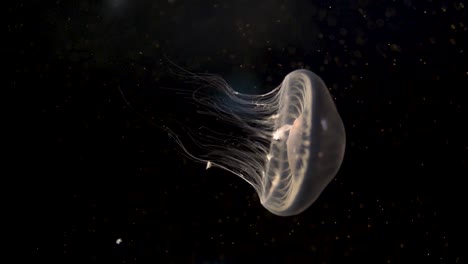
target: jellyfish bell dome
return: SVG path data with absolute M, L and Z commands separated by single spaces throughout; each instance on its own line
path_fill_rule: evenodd
M 189 158 L 206 164 L 206 168 L 221 168 L 242 178 L 255 189 L 263 206 L 272 213 L 281 216 L 287 216 L 299 214 L 310 206 L 334 177 L 342 163 L 345 146 L 345 132 L 344 127 L 327 87 L 319 76 L 308 70 L 302 69 L 289 73 L 280 85 L 266 94 L 256 95 L 240 93 L 231 88 L 220 76 L 205 74 L 189 74 L 190 82 L 201 86 L 189 97 L 197 106 L 196 113 L 215 118 L 205 123 L 197 123 L 197 129 L 191 130 L 185 127 L 180 133 L 166 127 L 165 129 Z M 188 132 L 187 142 L 180 136 Z M 231 131 L 239 131 L 242 133 L 233 135 Z
M 334 177 L 342 163 L 345 147 L 345 132 L 343 124 L 328 90 L 322 79 L 312 72 L 307 70 L 296 70 L 287 75 L 279 88 L 278 115 L 275 124 L 264 179 L 264 188 L 259 195 L 262 205 L 272 213 L 283 216 L 294 215 L 300 213 L 309 207 L 319 196 L 324 189 Z

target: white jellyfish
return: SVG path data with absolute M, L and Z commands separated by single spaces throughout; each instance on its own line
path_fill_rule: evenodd
M 168 128 L 166 129 L 179 145 L 187 156 L 197 161 L 205 163 L 207 169 L 217 167 L 228 171 L 242 178 L 254 188 L 263 206 L 272 213 L 281 216 L 287 216 L 299 214 L 310 206 L 334 177 L 342 163 L 345 149 L 345 129 L 327 87 L 319 76 L 308 70 L 294 70 L 286 76 L 281 85 L 268 93 L 260 95 L 253 95 L 236 92 L 220 76 L 208 75 L 190 75 L 191 79 L 202 86 L 191 97 L 201 109 L 199 113 L 213 116 L 219 123 L 209 127 L 203 125 L 196 131 L 185 130 L 197 151 L 188 148 L 178 135 Z M 239 133 L 230 134 L 216 131 L 216 128 L 224 126 L 234 127 Z M 214 91 L 218 92 L 218 96 L 213 96 Z

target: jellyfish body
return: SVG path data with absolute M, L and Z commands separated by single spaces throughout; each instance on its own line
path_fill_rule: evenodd
M 343 124 L 330 95 L 323 81 L 315 74 L 306 70 L 298 70 L 288 74 L 281 86 L 279 100 L 279 117 L 275 125 L 275 132 L 287 127 L 288 133 L 284 138 L 277 140 L 272 140 L 270 151 L 272 157 L 268 163 L 264 180 L 264 190 L 260 196 L 262 205 L 274 214 L 285 216 L 297 214 L 301 212 L 311 205 L 334 177 L 342 163 L 345 146 L 345 132 Z
M 242 94 L 235 91 L 220 77 L 211 75 L 193 75 L 192 78 L 197 80 L 201 86 L 191 97 L 201 106 L 200 113 L 213 116 L 224 126 L 232 126 L 243 133 L 234 135 L 215 131 L 219 124 L 210 128 L 203 126 L 195 133 L 191 133 L 190 138 L 198 147 L 198 151 L 190 151 L 172 131 L 171 133 L 187 155 L 194 160 L 206 163 L 207 168 L 218 167 L 234 173 L 249 183 L 256 191 L 263 206 L 272 213 L 281 216 L 287 216 L 299 214 L 309 207 L 318 197 L 334 177 L 342 163 L 345 147 L 345 132 L 343 124 L 328 89 L 320 77 L 308 70 L 301 69 L 292 72 L 286 76 L 281 85 L 267 94 L 259 95 Z M 213 96 L 213 90 L 218 91 L 218 96 Z

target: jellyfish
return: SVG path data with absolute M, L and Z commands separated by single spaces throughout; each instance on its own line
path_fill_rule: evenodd
M 213 117 L 212 121 L 218 124 L 208 126 L 202 125 L 195 130 L 184 129 L 197 151 L 190 150 L 175 131 L 167 128 L 169 135 L 179 144 L 185 155 L 194 160 L 205 163 L 207 169 L 217 167 L 228 171 L 240 177 L 254 188 L 263 207 L 277 216 L 289 216 L 301 213 L 314 203 L 339 170 L 344 156 L 345 146 L 345 131 L 343 123 L 327 88 L 321 78 L 309 70 L 299 69 L 288 74 L 279 86 L 265 94 L 256 95 L 237 92 L 220 76 L 205 74 L 192 74 L 189 79 L 200 87 L 192 93 L 191 99 L 197 106 L 197 113 Z M 233 133 L 220 132 L 219 129 L 228 126 Z

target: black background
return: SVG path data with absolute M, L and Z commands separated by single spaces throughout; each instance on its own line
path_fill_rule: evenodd
M 33 186 L 28 204 L 26 223 L 32 230 L 25 250 L 39 261 L 49 259 L 44 237 L 50 236 L 47 226 L 51 224 L 63 230 L 63 263 L 356 263 L 465 263 L 466 259 L 465 225 L 464 180 L 467 175 L 467 123 L 468 55 L 466 8 L 462 1 L 304 1 L 261 0 L 257 1 L 188 1 L 110 0 L 106 1 L 18 1 L 8 7 L 7 41 L 13 45 L 7 52 L 7 88 L 19 94 L 15 109 L 25 110 L 26 115 L 16 120 L 21 130 L 20 166 L 15 175 L 26 185 Z M 205 165 L 186 160 L 173 141 L 158 127 L 160 120 L 179 119 L 184 122 L 196 124 L 199 117 L 163 87 L 182 87 L 171 75 L 167 59 L 191 71 L 221 74 L 237 91 L 260 94 L 275 87 L 292 70 L 305 67 L 317 73 L 329 87 L 346 127 L 347 147 L 344 162 L 337 176 L 313 205 L 301 215 L 279 218 L 262 208 L 253 189 L 239 178 L 219 169 L 205 170 Z M 60 256 L 60 233 L 54 240 L 53 255 Z M 126 105 L 118 89 L 123 91 L 132 107 Z M 59 217 L 52 220 L 49 209 Z

